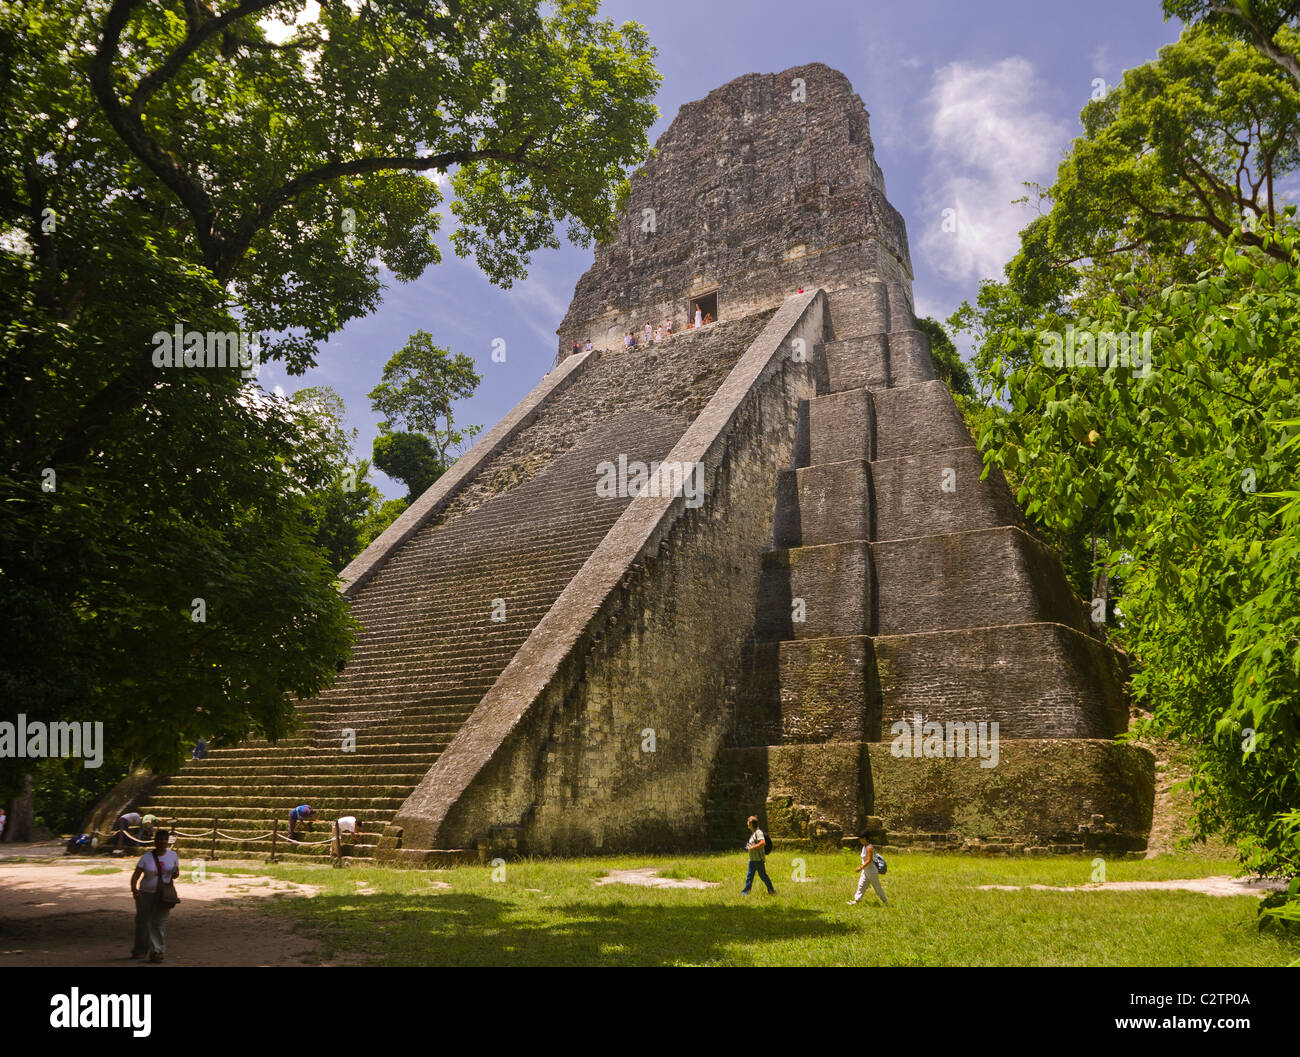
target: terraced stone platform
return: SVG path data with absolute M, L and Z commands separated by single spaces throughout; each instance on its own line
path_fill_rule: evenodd
M 206 831 L 219 818 L 218 854 L 265 852 L 267 843 L 239 839 L 265 834 L 278 817 L 283 835 L 291 807 L 309 802 L 320 819 L 308 839 L 324 839 L 331 819 L 356 814 L 364 834 L 352 854 L 369 857 L 394 814 L 446 748 L 529 634 L 632 499 L 596 496 L 597 464 L 622 457 L 651 463 L 667 453 L 767 317 L 763 314 L 674 339 L 672 343 L 696 368 L 686 377 L 669 364 L 667 347 L 601 358 L 557 397 L 453 500 L 390 556 L 353 596 L 352 610 L 362 629 L 336 687 L 297 708 L 301 730 L 289 739 L 210 749 L 206 761 L 187 763 L 179 773 L 158 783 L 142 811 L 151 811 L 186 832 Z M 326 847 L 303 847 L 301 854 L 325 854 Z M 278 853 L 295 854 L 292 846 L 279 842 Z M 208 848 L 206 837 L 189 843 Z
M 551 372 L 340 575 L 362 631 L 335 688 L 302 706 L 293 738 L 217 750 L 166 780 L 141 805 L 195 833 L 221 820 L 220 853 L 264 849 L 247 841 L 304 800 L 324 819 L 355 813 L 367 838 L 356 850 L 384 862 L 421 865 L 467 856 L 733 848 L 749 813 L 765 815 L 782 841 L 836 841 L 869 826 L 896 843 L 984 841 L 1008 847 L 1141 847 L 1151 815 L 1151 756 L 1114 740 L 1128 718 L 1118 663 L 997 474 L 988 476 L 949 389 L 937 377 L 913 307 L 908 236 L 873 156 L 868 112 L 843 74 L 813 62 L 774 74 L 746 74 L 683 108 L 631 183 L 628 203 L 609 242 L 600 245 L 557 332 L 560 353 Z M 898 755 L 892 728 L 918 719 L 949 726 L 999 724 L 1000 760 Z M 621 459 L 698 468 L 703 494 L 599 497 L 597 463 Z M 623 348 L 622 333 L 671 317 L 677 334 L 650 347 Z M 701 302 L 721 321 L 685 331 Z M 604 351 L 568 355 L 590 338 Z

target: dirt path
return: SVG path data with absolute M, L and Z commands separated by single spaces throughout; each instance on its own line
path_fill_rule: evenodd
M 0 966 L 116 966 L 151 969 L 146 961 L 129 959 L 135 913 L 128 883 L 134 864 L 131 859 L 75 858 L 61 855 L 27 862 L 0 861 Z M 203 881 L 194 882 L 188 869 L 179 878 L 177 888 L 182 901 L 168 918 L 166 966 L 266 966 L 320 964 L 316 943 L 292 932 L 283 918 L 259 906 L 265 899 L 310 897 L 316 888 L 257 877 L 237 877 L 209 872 Z M 82 871 L 120 866 L 120 872 L 87 874 Z

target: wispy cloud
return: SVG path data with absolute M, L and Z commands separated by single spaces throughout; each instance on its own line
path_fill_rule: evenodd
M 921 220 L 920 246 L 932 271 L 947 281 L 962 282 L 1001 277 L 1002 268 L 1018 249 L 1018 233 L 1031 219 L 1030 207 L 1011 203 L 1025 194 L 1024 181 L 1050 183 L 1070 134 L 1065 124 L 1041 106 L 1042 87 L 1031 63 L 1022 57 L 1010 57 L 988 65 L 953 63 L 936 71 L 926 101 L 930 174 L 925 183 L 926 208 Z

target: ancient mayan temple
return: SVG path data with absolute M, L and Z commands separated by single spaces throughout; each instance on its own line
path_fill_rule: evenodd
M 221 749 L 163 782 L 139 805 L 198 830 L 219 815 L 232 848 L 305 799 L 324 817 L 357 813 L 381 860 L 416 864 L 492 855 L 737 847 L 750 812 L 766 817 L 778 842 L 832 844 L 867 827 L 888 844 L 1124 850 L 1144 847 L 1151 817 L 1153 765 L 1149 752 L 1113 741 L 1129 721 L 1116 658 L 1095 633 L 1053 554 L 1029 531 L 1000 476 L 981 480 L 981 458 L 915 324 L 905 222 L 888 202 L 863 105 L 843 74 L 816 64 L 737 79 L 682 109 L 633 184 L 617 239 L 599 248 L 558 331 L 560 360 L 538 386 L 344 572 L 344 589 L 364 630 L 336 688 L 301 707 L 302 731 L 286 742 Z M 637 488 L 636 463 L 685 472 L 684 488 Z M 672 336 L 625 349 L 624 333 L 672 318 Z M 976 752 L 982 733 L 997 723 L 996 756 Z M 613 466 L 629 488 L 600 488 Z M 716 321 L 688 329 L 697 304 Z

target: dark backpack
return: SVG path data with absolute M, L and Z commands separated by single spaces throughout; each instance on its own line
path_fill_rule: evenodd
M 764 856 L 770 856 L 773 851 L 773 843 L 771 838 L 765 831 L 764 836 Z
M 887 864 L 883 857 L 878 853 L 874 853 L 872 861 L 879 875 L 884 875 L 887 870 Z

